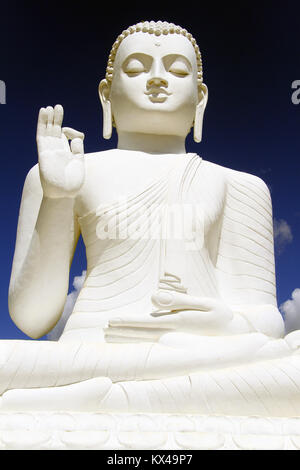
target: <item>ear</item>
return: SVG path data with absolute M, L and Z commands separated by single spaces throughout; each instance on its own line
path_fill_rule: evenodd
M 208 90 L 207 86 L 203 83 L 200 83 L 198 87 L 199 102 L 198 103 L 196 107 L 194 123 L 194 141 L 197 142 L 201 142 L 202 138 L 203 119 L 205 110 L 207 104 L 208 96 Z
M 104 79 L 99 83 L 98 92 L 99 90 L 99 95 L 102 106 L 103 112 L 103 137 L 106 139 L 110 139 L 112 134 L 112 117 L 111 104 L 109 98 L 110 91 L 110 87 L 106 79 Z

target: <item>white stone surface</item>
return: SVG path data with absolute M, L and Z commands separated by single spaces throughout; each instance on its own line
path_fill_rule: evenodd
M 105 78 L 99 85 L 99 94 L 104 113 L 103 136 L 109 138 L 115 125 L 118 136 L 118 148 L 103 152 L 84 154 L 83 133 L 63 126 L 63 106 L 41 108 L 37 128 L 38 164 L 28 172 L 23 191 L 9 295 L 10 315 L 18 327 L 35 339 L 49 332 L 61 316 L 68 290 L 69 268 L 80 232 L 86 245 L 87 271 L 83 287 L 59 341 L 0 341 L 0 411 L 8 423 L 0 438 L 3 448 L 14 446 L 102 446 L 176 448 L 241 448 L 297 446 L 298 438 L 275 431 L 265 432 L 266 423 L 288 423 L 300 414 L 300 386 L 299 331 L 284 337 L 284 324 L 277 306 L 275 277 L 271 197 L 266 184 L 258 177 L 219 166 L 186 151 L 185 140 L 192 127 L 196 143 L 201 141 L 203 120 L 208 94 L 202 75 L 202 61 L 198 46 L 189 33 L 173 24 L 145 22 L 122 33 L 112 48 Z M 60 432 L 57 428 L 61 418 L 73 421 L 77 417 L 104 419 L 102 413 L 111 420 L 114 413 L 140 413 L 143 425 L 152 422 L 154 428 L 150 431 L 112 429 L 74 428 L 70 434 L 64 422 Z M 19 416 L 39 423 L 42 411 L 53 420 L 54 434 L 46 427 L 42 434 L 30 427 L 27 443 L 13 424 Z M 199 415 L 219 425 L 235 423 L 237 430 L 229 427 L 226 432 L 207 431 L 196 423 Z M 239 426 L 252 420 L 239 421 L 238 416 L 258 416 L 258 434 L 242 430 Z M 179 413 L 179 429 L 166 430 L 164 422 Z M 193 423 L 183 430 L 184 423 Z
M 34 412 L 30 413 L 0 413 L 0 449 L 7 450 L 27 449 L 32 450 L 134 450 L 266 450 L 300 450 L 300 426 L 299 417 L 291 419 L 280 418 L 238 417 L 227 416 L 175 415 L 119 414 L 49 412 L 41 413 Z

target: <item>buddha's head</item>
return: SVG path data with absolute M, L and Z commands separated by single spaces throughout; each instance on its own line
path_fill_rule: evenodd
M 113 124 L 119 132 L 128 132 L 159 135 L 172 135 L 186 137 L 194 125 L 194 141 L 201 142 L 203 116 L 207 101 L 207 88 L 203 81 L 201 54 L 194 38 L 187 31 L 180 27 L 166 22 L 150 22 L 139 23 L 130 27 L 119 36 L 113 46 L 109 57 L 105 79 L 99 83 L 99 93 L 104 113 L 103 138 L 110 138 Z

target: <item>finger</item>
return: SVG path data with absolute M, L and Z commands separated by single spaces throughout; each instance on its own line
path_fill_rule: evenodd
M 47 120 L 46 131 L 47 135 L 52 135 L 53 125 L 54 112 L 53 107 L 49 106 L 46 108 L 47 114 Z
M 42 107 L 39 112 L 38 118 L 37 129 L 37 137 L 42 136 L 44 136 L 46 133 L 46 127 L 48 118 L 48 114 L 45 108 L 43 107 Z
M 74 155 L 81 155 L 84 153 L 83 140 L 80 138 L 74 138 L 71 142 L 71 150 Z
M 158 341 L 155 339 L 148 339 L 136 337 L 121 337 L 107 334 L 106 336 L 105 334 L 105 342 L 110 343 L 146 343 L 144 342 L 153 343 Z
M 64 127 L 63 126 L 62 131 L 66 137 L 70 140 L 74 139 L 75 138 L 79 138 L 83 140 L 84 138 L 84 133 L 78 131 L 74 129 L 68 127 Z
M 177 292 L 173 292 L 169 291 L 160 290 L 151 297 L 152 302 L 156 307 L 161 308 L 166 308 L 175 310 L 184 309 L 189 309 L 191 308 L 199 310 L 207 311 L 213 309 L 213 301 L 211 298 L 203 297 L 197 297 Z
M 113 336 L 117 337 L 136 338 L 140 338 L 144 340 L 154 340 L 160 337 L 164 332 L 165 334 L 165 329 L 159 328 L 149 328 L 143 324 L 143 327 L 112 327 L 104 328 L 105 335 Z
M 53 128 L 53 135 L 59 137 L 61 136 L 61 132 L 62 132 L 61 128 L 63 120 L 64 111 L 62 106 L 58 104 L 54 108 Z
M 114 318 L 109 321 L 109 327 L 122 327 L 145 328 L 151 328 L 158 329 L 156 328 L 172 329 L 176 328 L 176 324 L 178 320 L 178 313 L 172 313 L 174 314 L 167 313 L 169 314 L 158 316 L 154 316 L 142 317 L 142 319 L 140 315 L 134 315 L 121 318 Z
M 160 339 L 162 335 L 166 334 L 169 330 L 164 329 L 162 328 L 158 329 L 150 328 L 118 328 L 111 327 L 107 328 L 104 328 L 105 340 L 107 342 L 129 343 L 134 342 L 156 342 Z

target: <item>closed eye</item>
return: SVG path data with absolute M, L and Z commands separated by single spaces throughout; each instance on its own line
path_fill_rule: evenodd
M 167 71 L 179 77 L 184 77 L 190 74 L 192 68 L 190 63 L 189 62 L 184 56 L 179 56 L 174 54 L 170 54 L 172 55 L 165 56 L 164 60 L 165 66 Z
M 189 71 L 184 69 L 185 68 L 174 66 L 172 66 L 169 70 L 169 72 L 175 75 L 179 76 L 184 77 L 188 75 L 189 75 Z
M 147 69 L 145 65 L 142 61 L 135 57 L 130 57 L 125 63 L 123 67 L 123 69 L 126 74 L 130 76 L 135 76 L 142 73 L 147 71 Z

